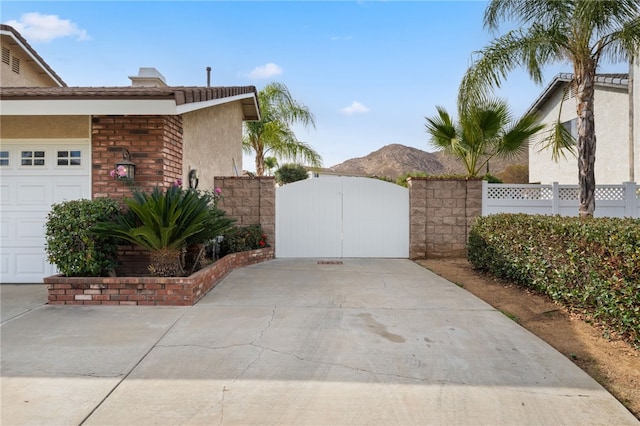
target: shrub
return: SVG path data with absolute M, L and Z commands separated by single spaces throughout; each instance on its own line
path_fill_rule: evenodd
M 580 311 L 637 346 L 640 345 L 640 219 L 599 218 L 586 220 L 572 217 L 499 214 L 478 218 L 470 233 L 468 247 L 468 259 L 477 268 L 548 295 L 555 301 L 571 309 Z
M 503 183 L 503 181 L 498 177 L 490 173 L 486 173 L 482 178 L 484 180 L 488 181 L 488 183 Z
M 56 265 L 59 271 L 66 276 L 104 276 L 114 269 L 117 263 L 117 240 L 109 236 L 99 236 L 91 233 L 90 228 L 98 222 L 114 220 L 119 211 L 119 205 L 115 200 L 100 198 L 93 200 L 79 200 L 67 201 L 53 205 L 51 210 L 47 217 L 45 237 L 46 241 L 45 248 L 47 255 L 48 261 Z
M 240 252 L 268 247 L 267 238 L 259 224 L 256 224 L 247 226 L 234 227 L 223 234 L 223 239 L 220 246 L 220 257 L 231 253 Z
M 205 225 L 211 218 L 210 207 L 211 197 L 205 193 L 200 193 L 194 190 L 183 190 L 175 186 L 164 191 L 156 187 L 151 194 L 139 191 L 133 192 L 133 199 L 124 199 L 129 210 L 112 221 L 98 223 L 92 230 L 99 235 L 115 237 L 142 247 L 151 251 L 151 263 L 149 267 L 151 274 L 158 276 L 179 276 L 184 274 L 181 256 L 187 243 L 202 243 L 210 237 L 210 229 Z
M 275 178 L 276 182 L 282 185 L 306 179 L 308 178 L 308 174 L 306 169 L 303 166 L 295 164 L 283 164 L 275 173 Z

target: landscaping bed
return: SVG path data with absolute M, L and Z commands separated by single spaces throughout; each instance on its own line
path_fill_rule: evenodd
M 228 254 L 210 265 L 187 277 L 67 277 L 60 275 L 43 278 L 48 290 L 48 304 L 83 305 L 143 305 L 186 306 L 193 305 L 205 295 L 233 269 L 258 263 L 275 258 L 273 247 L 252 250 Z

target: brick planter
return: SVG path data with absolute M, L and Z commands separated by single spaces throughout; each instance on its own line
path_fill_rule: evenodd
M 48 304 L 85 305 L 145 305 L 186 306 L 193 305 L 205 295 L 233 269 L 258 263 L 274 258 L 274 249 L 271 247 L 262 249 L 230 254 L 217 261 L 213 264 L 200 270 L 188 277 L 66 277 L 59 275 L 43 278 L 48 290 Z

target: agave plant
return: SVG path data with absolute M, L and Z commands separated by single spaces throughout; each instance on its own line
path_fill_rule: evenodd
M 93 231 L 99 234 L 113 236 L 148 249 L 151 253 L 150 273 L 157 276 L 178 276 L 185 275 L 181 258 L 186 243 L 204 242 L 209 236 L 210 230 L 207 224 L 211 219 L 210 194 L 173 187 L 164 192 L 157 187 L 150 193 L 135 191 L 132 199 L 123 200 L 129 210 L 112 222 L 100 222 L 94 226 Z

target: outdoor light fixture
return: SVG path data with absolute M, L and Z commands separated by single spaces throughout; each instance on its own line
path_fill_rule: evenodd
M 115 169 L 117 177 L 121 179 L 126 179 L 133 180 L 135 176 L 135 164 L 130 161 L 130 153 L 126 148 L 122 148 L 122 160 L 116 163 Z

